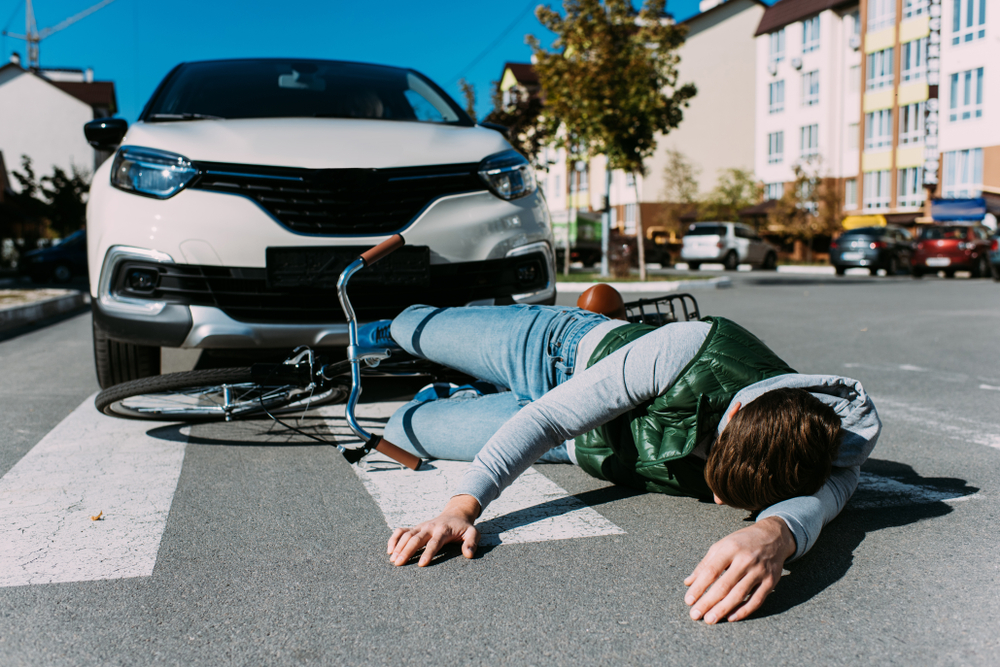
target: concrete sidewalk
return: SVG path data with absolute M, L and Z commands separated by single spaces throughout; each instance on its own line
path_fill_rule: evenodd
M 76 290 L 43 288 L 44 289 L 0 289 L 0 333 L 49 319 L 87 306 L 90 302 L 90 295 Z

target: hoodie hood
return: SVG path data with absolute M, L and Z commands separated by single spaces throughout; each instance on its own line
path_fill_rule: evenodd
M 418 122 L 359 119 L 276 118 L 264 119 L 200 120 L 167 122 L 140 122 L 130 127 L 122 143 L 126 145 L 154 148 L 179 154 L 194 161 L 320 169 L 353 168 L 383 168 L 478 162 L 489 155 L 511 149 L 510 145 L 499 132 L 485 128 Z

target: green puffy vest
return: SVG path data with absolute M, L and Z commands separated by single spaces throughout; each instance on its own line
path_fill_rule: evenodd
M 702 320 L 711 324 L 711 329 L 698 352 L 663 394 L 599 427 L 576 438 L 576 457 L 580 466 L 592 476 L 628 487 L 655 492 L 696 497 L 711 497 L 712 493 L 703 478 L 704 461 L 689 455 L 699 442 L 715 430 L 736 393 L 750 385 L 771 377 L 795 372 L 752 334 L 737 324 L 724 318 L 707 317 Z M 630 324 L 615 329 L 600 342 L 588 362 L 588 368 L 621 347 L 652 331 L 655 327 L 639 324 Z

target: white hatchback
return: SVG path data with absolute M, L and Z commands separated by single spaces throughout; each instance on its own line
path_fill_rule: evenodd
M 697 271 L 702 263 L 722 263 L 726 270 L 736 270 L 740 264 L 748 264 L 768 270 L 775 270 L 777 260 L 777 249 L 765 241 L 750 227 L 741 223 L 725 222 L 699 222 L 691 225 L 684 237 L 681 252 L 681 260 L 687 263 L 689 269 Z
M 401 232 L 408 245 L 355 280 L 351 295 L 361 321 L 392 317 L 412 302 L 443 306 L 523 302 L 549 304 L 556 298 L 549 212 L 530 165 L 496 129 L 479 126 L 434 83 L 413 70 L 348 62 L 286 59 L 250 59 L 183 63 L 168 74 L 131 128 L 121 118 L 88 122 L 85 134 L 94 146 L 117 151 L 94 175 L 87 211 L 88 249 L 97 373 L 102 387 L 158 373 L 161 347 L 219 349 L 345 346 L 348 330 L 335 293 L 337 274 L 359 251 Z

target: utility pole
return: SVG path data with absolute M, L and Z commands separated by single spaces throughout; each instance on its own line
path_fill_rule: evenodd
M 25 0 L 25 34 L 21 35 L 14 34 L 4 31 L 3 35 L 26 41 L 28 69 L 36 69 L 40 68 L 39 47 L 41 41 L 51 35 L 68 27 L 78 21 L 114 2 L 114 0 L 104 0 L 54 26 L 38 31 L 34 14 L 32 0 Z

